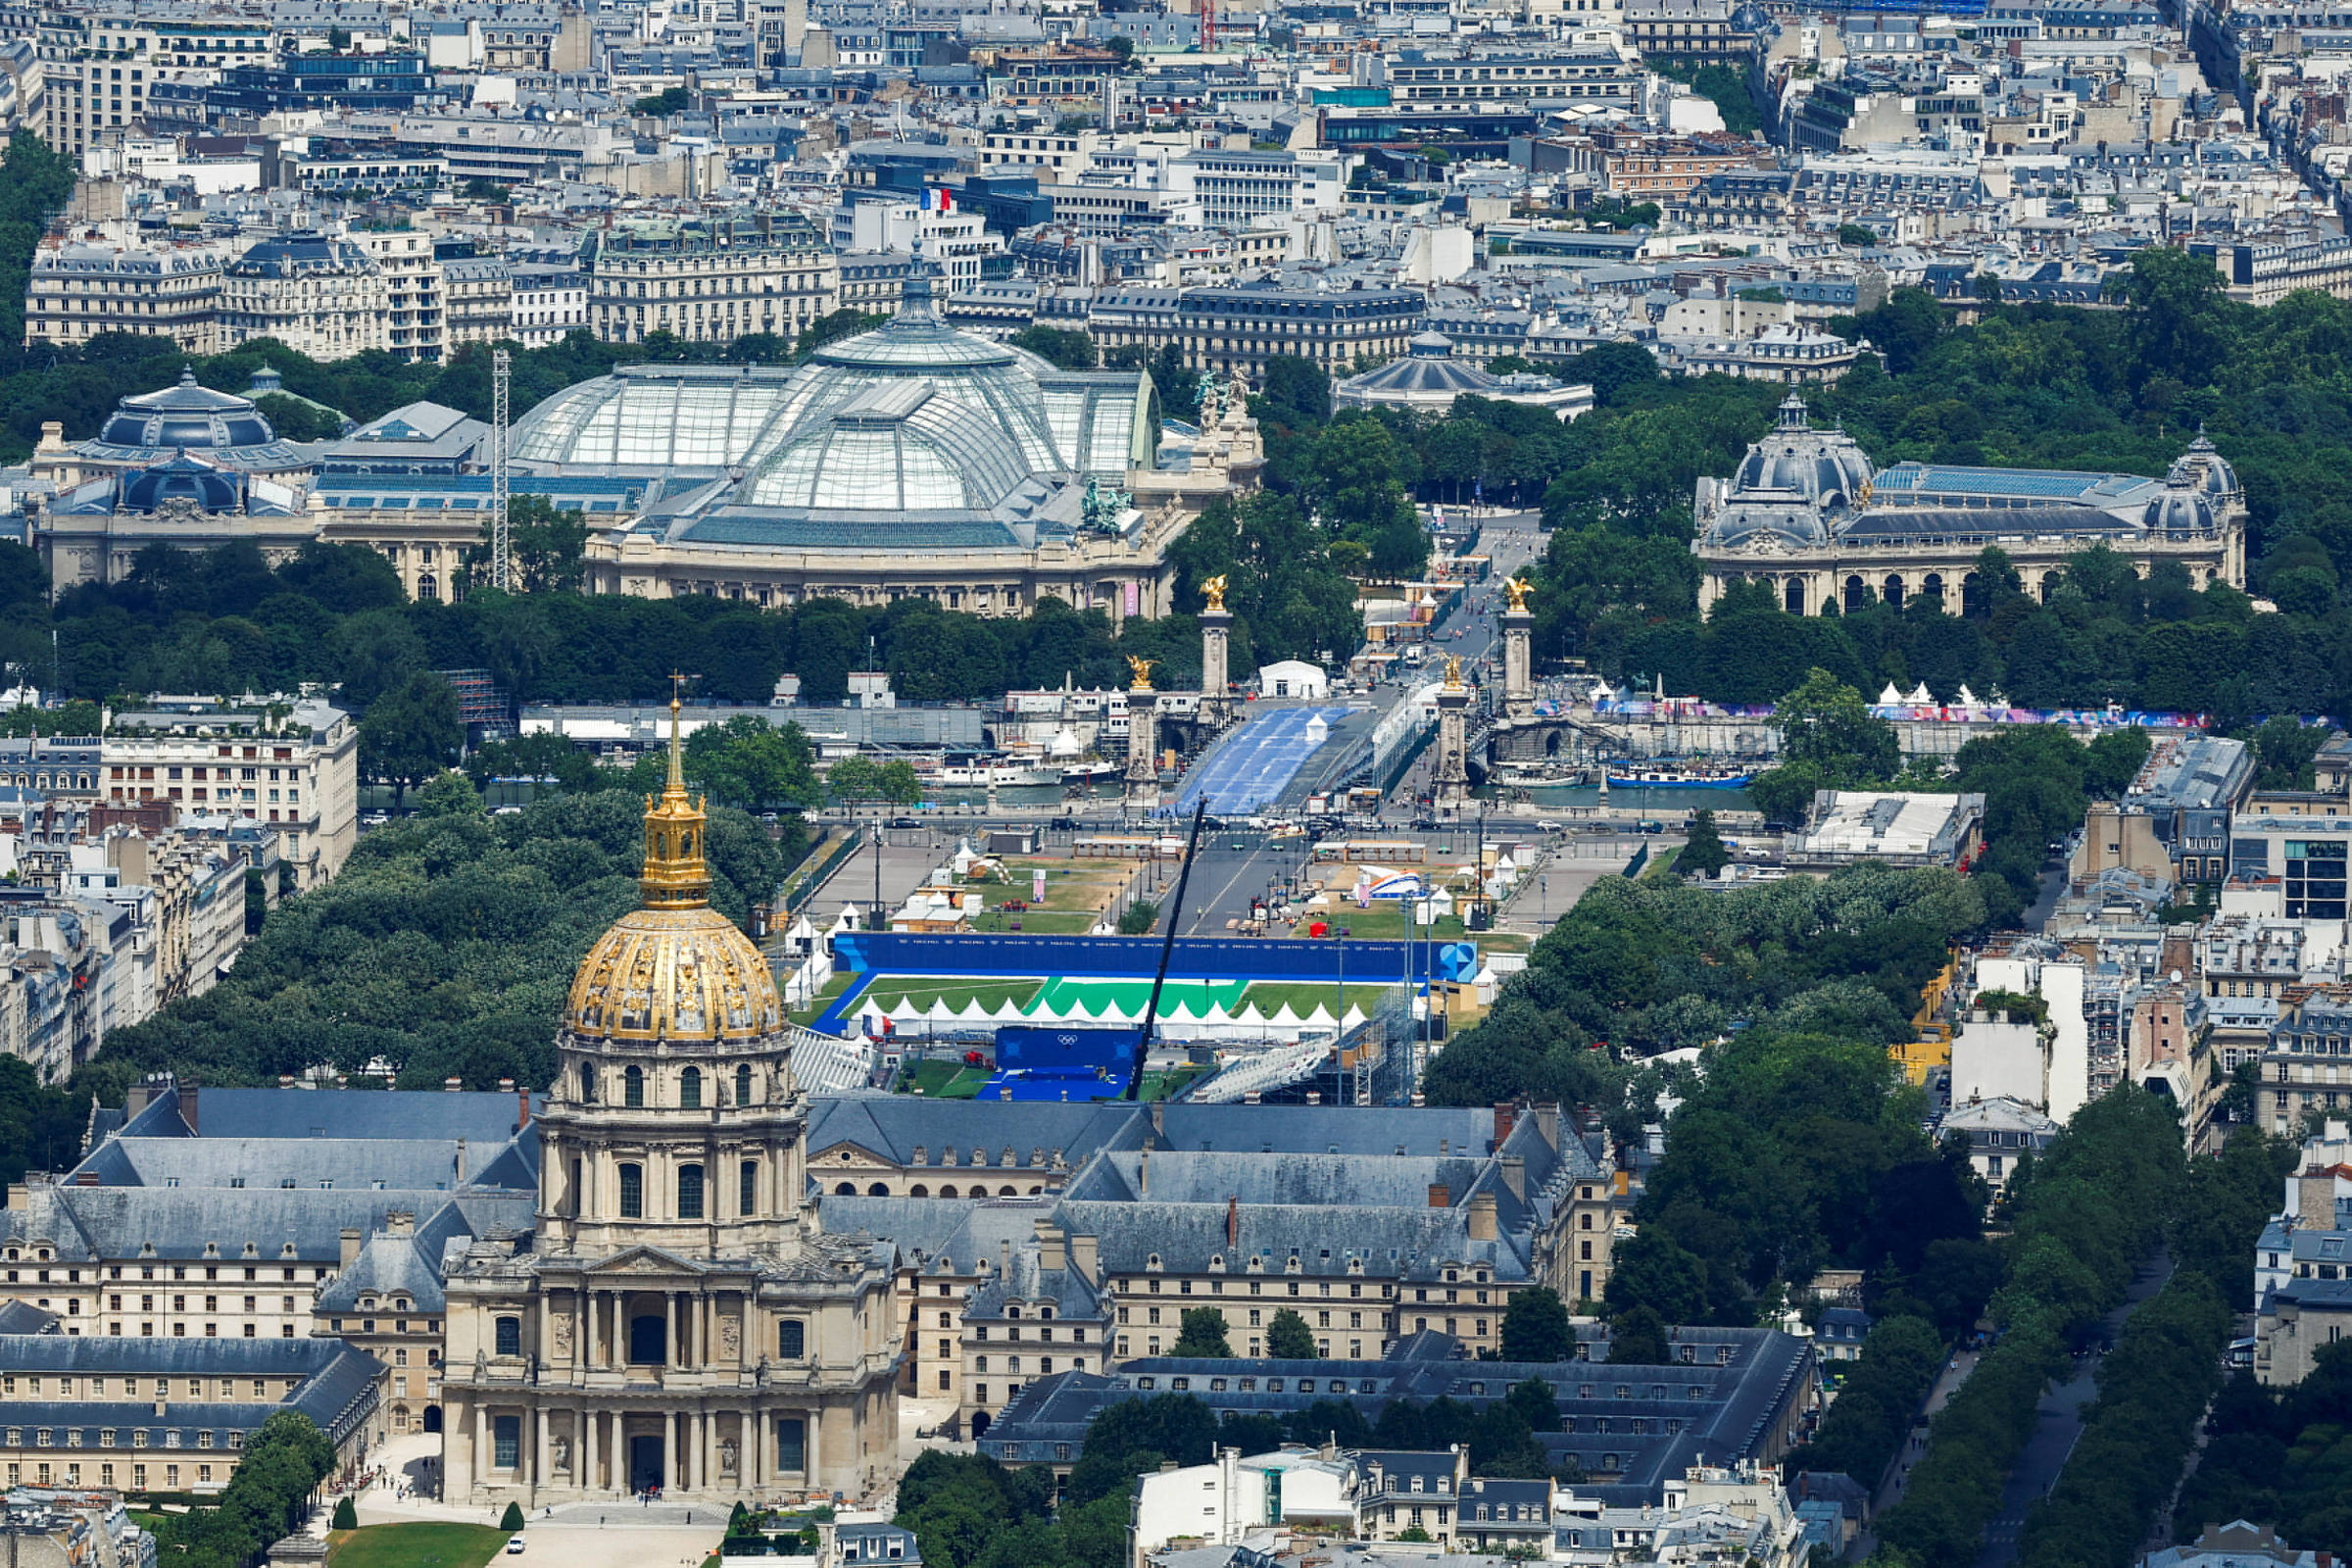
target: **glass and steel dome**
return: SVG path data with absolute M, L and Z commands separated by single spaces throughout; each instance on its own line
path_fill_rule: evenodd
M 112 465 L 148 466 L 165 462 L 176 452 L 196 452 L 227 467 L 266 471 L 302 466 L 307 460 L 281 440 L 251 399 L 209 389 L 198 384 L 192 371 L 183 371 L 178 383 L 163 391 L 122 398 L 95 440 L 78 444 L 83 456 Z
M 1032 471 L 1019 449 L 994 421 L 918 381 L 902 380 L 867 389 L 798 430 L 788 444 L 750 477 L 739 499 L 744 506 L 907 514 L 989 511 L 1019 487 Z
M 595 466 L 655 470 L 677 468 L 721 469 L 742 463 L 757 436 L 771 423 L 797 372 L 783 368 L 643 366 L 626 366 L 594 380 L 575 384 L 539 404 L 514 425 L 512 450 L 514 461 L 575 469 Z

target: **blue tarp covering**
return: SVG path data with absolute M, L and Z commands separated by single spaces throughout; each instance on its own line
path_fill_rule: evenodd
M 834 938 L 834 961 L 840 970 L 921 975 L 1054 976 L 1150 976 L 1157 966 L 1162 938 L 857 932 Z M 1179 938 L 1174 945 L 1168 973 L 1181 978 L 1328 981 L 1373 984 L 1406 980 L 1469 981 L 1478 973 L 1477 944 L 1468 941 L 1266 940 L 1240 938 Z

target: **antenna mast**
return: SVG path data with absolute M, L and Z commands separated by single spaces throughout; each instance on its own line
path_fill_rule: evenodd
M 513 594 L 517 589 L 513 563 L 509 462 L 511 356 L 502 347 L 493 353 L 494 403 L 492 427 L 491 565 L 492 587 Z

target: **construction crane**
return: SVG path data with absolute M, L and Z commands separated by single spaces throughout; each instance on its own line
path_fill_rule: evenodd
M 1200 43 L 1202 54 L 1215 53 L 1216 0 L 1200 0 Z
M 493 351 L 494 403 L 492 427 L 491 585 L 503 592 L 513 593 L 518 590 L 514 567 L 509 470 L 511 356 L 504 348 Z

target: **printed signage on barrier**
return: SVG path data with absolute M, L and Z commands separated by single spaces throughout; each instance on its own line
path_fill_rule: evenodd
M 1033 870 L 1032 879 L 1031 903 L 1042 905 L 1047 897 L 1046 886 L 1047 872 L 1041 867 Z

